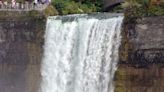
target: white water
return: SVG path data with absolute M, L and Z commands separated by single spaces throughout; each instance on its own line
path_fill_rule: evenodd
M 47 27 L 45 37 L 44 56 L 42 64 L 42 68 L 41 71 L 42 75 L 41 92 L 114 92 L 113 80 L 114 74 L 117 68 L 118 54 L 118 50 L 120 43 L 120 38 L 121 40 L 120 33 L 121 25 L 123 17 L 101 18 L 92 17 L 88 17 L 84 16 L 80 17 L 80 15 L 73 15 L 65 18 L 63 17 L 57 18 L 59 17 L 52 17 L 48 19 L 47 23 Z

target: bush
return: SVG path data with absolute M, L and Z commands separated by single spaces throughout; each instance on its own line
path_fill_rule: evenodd
M 154 16 L 157 16 L 164 15 L 164 9 L 163 5 L 164 5 L 162 2 L 160 3 L 155 0 L 126 0 L 126 2 L 121 5 L 125 8 L 125 9 L 128 14 L 129 17 L 134 17 L 132 16 L 139 17 Z
M 58 15 L 58 11 L 51 5 L 49 5 L 44 11 L 44 15 L 47 19 L 48 16 L 51 16 Z
M 64 4 L 68 1 L 66 0 L 65 1 L 59 0 L 53 0 L 52 3 L 53 6 L 58 10 L 59 14 L 62 14 L 64 9 L 66 5 Z
M 101 9 L 101 5 L 103 4 L 97 2 L 93 2 L 86 0 L 82 1 L 82 2 L 74 0 L 53 0 L 52 3 L 53 6 L 58 10 L 59 14 L 63 15 L 64 14 L 69 14 L 84 13 L 89 13 L 99 11 Z M 97 0 L 99 1 L 101 0 Z
M 92 5 L 89 6 L 85 4 L 81 4 L 80 7 L 80 9 L 84 12 L 82 13 L 87 13 L 96 12 L 97 10 L 96 11 L 96 6 Z
M 62 14 L 73 14 L 82 13 L 82 11 L 80 11 L 78 3 L 73 2 L 75 1 L 69 1 L 71 2 L 66 2 L 65 5 L 64 10 L 63 8 Z

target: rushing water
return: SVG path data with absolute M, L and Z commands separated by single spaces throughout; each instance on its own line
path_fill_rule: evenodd
M 120 33 L 121 25 L 123 17 L 119 15 L 102 14 L 100 15 L 77 15 L 50 17 L 48 18 L 47 23 L 45 37 L 44 56 L 42 64 L 42 68 L 41 71 L 42 75 L 41 92 L 114 92 L 113 80 L 114 74 L 117 68 L 118 54 L 118 50 L 120 43 L 121 38 Z

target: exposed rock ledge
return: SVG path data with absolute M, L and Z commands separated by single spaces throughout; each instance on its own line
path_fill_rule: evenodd
M 136 25 L 132 24 L 124 24 L 123 36 L 121 49 L 120 52 L 120 61 L 118 69 L 115 76 L 115 86 L 116 84 L 115 92 L 163 92 L 164 90 L 164 40 L 164 16 L 160 16 L 162 17 L 152 17 L 140 19 L 137 20 L 137 24 Z
M 126 36 L 123 40 L 124 42 L 126 39 L 126 45 L 125 42 L 122 46 L 122 47 L 125 52 L 121 54 L 128 54 L 126 58 L 127 59 L 123 59 L 120 61 L 124 61 L 127 63 L 160 63 L 164 63 L 164 16 L 160 16 L 162 17 L 152 17 L 140 19 L 137 20 L 137 24 L 135 26 L 131 26 L 134 24 L 130 24 L 126 25 L 125 23 L 125 27 L 126 27 L 124 31 L 126 31 L 127 32 L 123 35 Z

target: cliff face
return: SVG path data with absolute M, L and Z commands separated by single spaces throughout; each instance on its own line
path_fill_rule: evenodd
M 44 29 L 43 30 L 44 25 L 42 24 L 43 22 L 36 18 L 22 18 L 24 19 L 17 18 L 11 19 L 13 18 L 7 19 L 1 19 L 0 22 L 0 92 L 38 92 L 39 85 L 40 79 L 40 65 L 42 57 L 42 49 Z
M 130 56 L 133 62 L 134 59 L 134 62 L 141 61 L 145 63 L 155 63 L 164 62 L 164 17 L 157 17 L 155 18 L 148 18 L 140 20 L 138 20 L 138 24 L 137 24 L 133 33 L 130 33 L 133 35 L 130 38 L 130 43 L 134 44 L 133 45 L 134 50 Z
M 132 24 L 124 24 L 124 28 L 123 33 L 122 45 L 120 49 L 120 60 L 117 72 L 116 73 L 115 80 L 116 88 L 115 92 L 163 92 L 164 90 L 164 31 L 164 17 L 152 17 L 148 18 L 138 19 L 136 25 Z M 14 15 L 12 19 L 11 15 L 14 13 L 3 13 L 9 15 L 5 18 L 0 17 L 0 92 L 38 92 L 40 84 L 40 69 L 43 50 L 42 46 L 44 41 L 43 39 L 45 23 L 39 19 L 30 17 L 25 18 L 26 14 L 24 15 L 20 12 L 21 17 Z
M 116 91 L 114 92 L 163 92 L 164 90 L 164 84 L 163 86 L 164 80 L 164 17 L 148 17 L 150 18 L 146 18 L 138 19 L 136 25 L 132 24 L 124 24 L 123 38 L 122 43 L 120 57 L 120 61 L 118 70 L 116 73 L 115 81 L 116 83 Z

